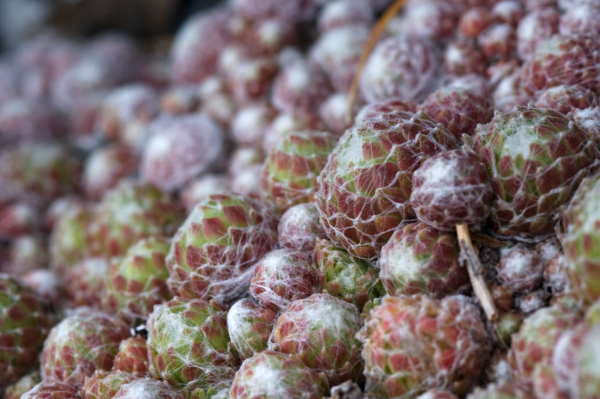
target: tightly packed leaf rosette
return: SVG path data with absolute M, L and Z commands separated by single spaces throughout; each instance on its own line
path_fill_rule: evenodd
M 487 219 L 491 210 L 490 205 L 493 193 L 492 187 L 488 179 L 486 167 L 474 154 L 459 150 L 442 152 L 426 160 L 412 176 L 412 192 L 410 200 L 419 220 L 442 231 L 454 231 L 457 224 L 466 223 L 471 229 L 480 227 Z
M 79 388 L 83 386 L 86 377 L 90 377 L 97 370 L 109 371 L 112 367 L 114 358 L 118 351 L 121 341 L 129 337 L 129 327 L 121 320 L 106 313 L 83 307 L 76 309 L 51 330 L 49 335 L 44 344 L 41 359 L 41 373 L 44 382 L 60 382 Z
M 532 394 L 507 381 L 501 381 L 497 383 L 492 383 L 483 388 L 476 388 L 472 393 L 467 396 L 467 399 L 530 399 Z
M 15 383 L 7 387 L 4 393 L 4 399 L 20 399 L 22 395 L 31 390 L 38 384 L 41 383 L 41 377 L 39 371 L 35 371 L 29 374 L 28 374 L 21 378 Z
M 374 267 L 364 260 L 350 254 L 344 248 L 336 246 L 328 240 L 318 239 L 313 254 L 313 260 L 319 273 L 321 292 L 329 294 L 346 302 L 354 304 L 361 311 L 366 303 L 386 294 L 379 277 L 379 271 Z
M 199 299 L 188 299 L 177 297 L 170 301 L 155 307 L 147 322 L 148 334 L 147 342 L 150 365 L 150 371 L 154 377 L 164 380 L 176 387 L 192 389 L 197 388 L 205 389 L 211 386 L 219 386 L 231 382 L 238 364 L 237 356 L 231 346 L 227 326 L 227 310 L 216 302 Z
M 94 211 L 92 207 L 83 205 L 75 205 L 59 217 L 52 230 L 49 243 L 49 249 L 51 261 L 51 267 L 57 271 L 63 271 L 73 266 L 88 256 L 90 244 L 90 225 L 94 215 Z
M 128 320 L 145 319 L 152 311 L 155 305 L 168 301 L 172 296 L 167 284 L 169 274 L 165 259 L 169 252 L 171 243 L 169 239 L 159 236 L 153 236 L 139 241 L 128 250 L 124 258 L 114 260 L 110 266 L 106 286 L 107 294 L 105 298 L 106 308 L 112 312 L 118 312 Z
M 579 338 L 581 339 L 580 346 L 573 356 L 573 379 L 570 385 L 570 393 L 573 398 L 590 399 L 596 399 L 600 390 L 600 377 L 598 373 L 600 366 L 600 326 L 596 325 L 595 327 L 585 330 L 585 333 Z
M 348 380 L 359 382 L 364 379 L 362 373 L 364 364 L 361 355 L 362 344 L 354 337 L 362 326 L 363 321 L 357 308 L 353 305 L 327 294 L 315 294 L 310 297 L 292 302 L 283 313 L 279 316 L 271 337 L 270 348 L 298 357 L 305 365 L 314 370 L 325 374 L 332 386 Z
M 168 283 L 174 295 L 190 298 L 219 298 L 235 296 L 244 291 L 247 287 L 253 272 L 252 266 L 277 244 L 277 221 L 273 213 L 264 204 L 251 198 L 231 193 L 224 193 L 209 196 L 197 205 L 175 235 L 167 261 L 170 276 Z
M 401 222 L 415 218 L 415 213 L 409 201 L 412 189 L 412 175 L 426 159 L 442 151 L 457 148 L 457 143 L 453 135 L 442 125 L 435 122 L 422 112 L 414 114 L 401 111 L 395 111 L 358 122 L 354 127 L 346 131 L 335 148 L 319 178 L 319 189 L 315 196 L 315 201 L 321 215 L 322 222 L 330 239 L 339 245 L 343 246 L 352 254 L 362 258 L 375 258 Z
M 534 374 L 537 368 L 550 363 L 557 343 L 562 333 L 575 327 L 579 321 L 579 317 L 573 312 L 568 311 L 559 305 L 540 309 L 525 319 L 522 324 L 518 333 L 512 336 L 512 341 L 508 356 L 508 359 L 516 384 L 527 389 L 532 389 L 534 382 Z
M 466 291 L 470 288 L 470 282 L 468 272 L 459 262 L 460 249 L 456 237 L 448 233 L 443 233 L 434 228 L 423 223 L 412 223 L 396 231 L 392 237 L 383 248 L 379 262 L 380 278 L 386 291 L 389 295 L 410 295 L 421 294 L 440 299 L 445 296 Z
M 227 317 L 227 323 L 229 335 L 232 344 L 242 360 L 247 359 L 267 349 L 269 339 L 278 314 L 271 309 L 262 306 L 252 299 L 245 298 L 238 301 L 230 308 Z
M 139 377 L 122 371 L 100 371 L 96 370 L 92 376 L 86 379 L 84 386 L 81 388 L 80 393 L 82 399 L 110 399 L 114 397 L 122 386 L 123 385 L 133 381 Z
M 116 187 L 107 193 L 96 209 L 95 215 L 91 223 L 92 246 L 90 250 L 93 255 L 98 256 L 112 257 L 124 255 L 131 246 L 141 239 L 155 235 L 162 235 L 169 236 L 175 232 L 183 218 L 182 209 L 168 194 L 161 191 L 153 185 L 129 180 L 124 180 Z
M 311 131 L 293 131 L 281 137 L 278 141 L 269 151 L 263 170 L 261 181 L 261 185 L 265 199 L 271 202 L 280 212 L 284 212 L 292 206 L 312 201 L 317 187 L 317 179 L 337 141 L 335 136 L 329 132 Z
M 430 389 L 421 395 L 416 398 L 419 399 L 458 399 L 455 395 L 448 391 L 441 389 Z
M 464 88 L 447 87 L 443 87 L 429 95 L 425 101 L 418 108 L 436 121 L 442 124 L 448 128 L 459 142 L 463 134 L 471 135 L 478 124 L 483 124 L 489 122 L 493 116 L 493 105 L 490 97 L 485 97 Z
M 80 399 L 77 389 L 69 385 L 60 383 L 40 383 L 32 389 L 21 396 L 21 399 Z
M 313 203 L 296 205 L 288 209 L 283 215 L 278 226 L 278 236 L 279 242 L 284 248 L 297 251 L 312 252 L 315 246 L 316 241 L 320 238 L 326 238 L 326 233 L 320 222 L 319 212 Z
M 184 394 L 170 385 L 166 382 L 148 378 L 143 378 L 141 379 L 137 379 L 129 383 L 122 385 L 118 392 L 113 398 L 116 399 L 136 399 L 140 398 L 149 399 L 185 399 Z
M 364 344 L 365 375 L 372 394 L 390 398 L 414 396 L 434 387 L 446 389 L 460 396 L 464 396 L 477 381 L 486 362 L 489 350 L 487 332 L 478 309 L 468 297 L 457 295 L 438 300 L 419 295 L 413 296 L 384 297 L 381 304 L 372 310 L 358 336 Z
M 50 324 L 43 301 L 34 291 L 9 275 L 0 273 L 0 377 L 0 386 L 14 382 L 26 374 L 36 363 Z
M 65 286 L 67 294 L 68 306 L 74 308 L 81 306 L 87 306 L 99 309 L 102 307 L 102 302 L 106 295 L 106 279 L 109 269 L 109 262 L 104 258 L 87 258 L 77 264 L 73 267 L 66 270 L 63 277 L 63 283 Z
M 534 54 L 523 66 L 521 73 L 521 79 L 524 89 L 530 94 L 535 94 L 542 90 L 561 85 L 579 85 L 597 92 L 600 90 L 600 51 L 600 45 L 595 37 L 580 35 L 555 35 L 538 45 Z
M 293 301 L 306 298 L 319 291 L 319 278 L 318 273 L 310 257 L 305 253 L 282 249 L 271 251 L 255 265 L 254 272 L 250 285 L 250 293 L 261 305 L 278 312 L 284 309 Z
M 561 243 L 563 247 L 566 260 L 565 269 L 570 282 L 570 288 L 579 295 L 589 304 L 600 298 L 600 231 L 598 227 L 600 223 L 600 176 L 597 175 L 584 180 L 575 193 L 570 203 L 563 211 L 562 219 L 565 230 L 565 234 L 561 236 Z
M 515 107 L 511 112 L 504 114 L 497 111 L 492 121 L 488 124 L 478 126 L 473 141 L 469 146 L 475 153 L 479 154 L 486 168 L 494 190 L 490 219 L 491 227 L 500 235 L 527 239 L 550 234 L 557 221 L 559 207 L 568 202 L 581 181 L 588 175 L 597 162 L 598 153 L 592 138 L 568 118 L 556 111 L 531 107 Z
M 0 152 L 0 190 L 3 196 L 7 196 L 12 199 L 24 201 L 39 206 L 43 206 L 60 196 L 75 191 L 80 167 L 76 159 L 72 157 L 64 146 L 51 142 L 44 143 L 24 144 L 11 148 L 7 147 Z
M 329 384 L 324 374 L 315 371 L 307 367 L 296 357 L 277 352 L 266 350 L 245 361 L 237 372 L 229 393 L 231 399 L 277 398 L 296 399 L 321 399 L 329 392 Z
M 147 345 L 145 337 L 139 336 L 129 338 L 121 342 L 119 346 L 119 350 L 113 362 L 113 370 L 118 370 L 130 373 L 137 373 L 144 374 L 149 371 L 149 365 Z

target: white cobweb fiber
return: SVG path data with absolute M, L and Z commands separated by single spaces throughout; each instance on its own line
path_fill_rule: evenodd
M 267 348 L 268 340 L 276 319 L 277 313 L 270 309 L 262 307 L 259 303 L 252 299 L 246 298 L 235 303 L 230 309 L 227 315 L 227 322 L 228 330 L 231 342 L 242 359 L 249 358 Z
M 114 397 L 116 399 L 184 399 L 184 394 L 176 390 L 166 382 L 147 378 L 142 378 L 123 385 L 121 387 Z
M 537 252 L 518 247 L 511 249 L 504 249 L 500 252 L 502 257 L 497 267 L 499 279 L 512 290 L 519 292 L 524 292 L 531 291 L 537 287 L 541 282 L 543 275 L 543 261 Z

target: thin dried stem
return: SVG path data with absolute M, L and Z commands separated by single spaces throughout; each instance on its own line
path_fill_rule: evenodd
M 352 112 L 358 89 L 361 76 L 368 58 L 371 52 L 375 46 L 381 34 L 391 20 L 395 17 L 408 0 L 396 0 L 384 13 L 374 27 L 367 42 L 364 47 L 358 62 L 356 71 L 349 93 L 347 115 L 347 122 L 350 123 L 353 117 Z
M 460 258 L 467 268 L 474 291 L 480 302 L 489 320 L 492 321 L 496 320 L 498 316 L 498 311 L 494 302 L 491 294 L 484 279 L 484 271 L 479 258 L 477 249 L 473 245 L 467 225 L 463 223 L 456 226 L 457 234 L 461 251 Z

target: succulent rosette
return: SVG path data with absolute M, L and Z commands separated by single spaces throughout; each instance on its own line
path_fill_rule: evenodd
M 593 139 L 569 119 L 556 111 L 531 107 L 515 107 L 511 112 L 504 114 L 497 112 L 492 121 L 485 125 L 479 125 L 469 147 L 481 156 L 481 160 L 486 167 L 494 190 L 490 220 L 491 225 L 499 235 L 527 238 L 532 238 L 549 234 L 556 224 L 557 212 L 560 206 L 568 202 L 579 184 L 591 171 L 592 167 L 596 164 L 598 155 Z
M 414 172 L 412 179 L 412 191 L 410 200 L 419 220 L 442 231 L 453 231 L 457 224 L 466 223 L 471 228 L 479 228 L 487 219 L 491 210 L 490 204 L 493 193 L 492 187 L 488 180 L 486 168 L 476 155 L 460 150 L 442 152 L 426 160 L 419 169 Z
M 69 385 L 58 383 L 40 383 L 21 396 L 21 399 L 79 399 L 78 390 Z
M 41 359 L 41 373 L 44 382 L 51 382 L 64 383 L 80 389 L 84 384 L 86 377 L 91 377 L 96 370 L 108 371 L 112 367 L 114 358 L 118 351 L 120 342 L 129 337 L 129 329 L 127 324 L 115 317 L 102 312 L 83 307 L 74 310 L 56 326 L 52 328 L 48 337 L 44 343 Z
M 534 382 L 534 372 L 538 366 L 550 365 L 555 347 L 562 333 L 574 327 L 579 322 L 579 317 L 571 312 L 566 312 L 564 308 L 559 305 L 540 309 L 525 319 L 522 324 L 518 333 L 512 336 L 512 344 L 508 356 L 509 363 L 516 383 L 526 389 L 532 389 Z
M 563 211 L 563 224 L 566 230 L 561 239 L 566 261 L 565 270 L 569 279 L 571 290 L 583 297 L 586 302 L 590 304 L 600 298 L 600 256 L 597 249 L 597 244 L 600 240 L 600 236 L 596 227 L 600 220 L 599 206 L 600 176 L 595 176 L 584 180 L 577 190 L 569 205 Z
M 118 312 L 129 320 L 144 319 L 152 312 L 153 307 L 170 299 L 172 295 L 167 285 L 169 274 L 165 259 L 170 249 L 171 241 L 161 236 L 153 236 L 139 241 L 130 248 L 122 259 L 113 260 L 110 266 L 106 283 L 106 291 L 105 304 L 111 312 Z
M 221 126 L 210 117 L 204 114 L 190 114 L 180 116 L 163 118 L 154 122 L 150 128 L 152 133 L 144 149 L 140 166 L 140 174 L 144 180 L 153 184 L 165 191 L 171 192 L 182 188 L 189 180 L 218 166 L 222 159 L 225 149 L 225 135 Z
M 600 356 L 600 346 L 598 342 L 600 335 L 600 326 L 597 325 L 581 337 L 580 349 L 576 352 L 574 364 L 575 374 L 570 388 L 570 392 L 573 397 L 584 399 L 593 399 L 597 397 L 600 384 L 600 379 L 598 375 L 598 368 Z
M 442 125 L 435 122 L 422 112 L 414 113 L 395 111 L 359 122 L 345 133 L 330 156 L 319 178 L 319 189 L 315 195 L 315 201 L 321 215 L 321 220 L 329 238 L 337 244 L 343 246 L 351 253 L 362 258 L 372 258 L 376 256 L 401 222 L 414 219 L 415 213 L 409 201 L 412 189 L 412 175 L 426 159 L 442 151 L 456 148 L 457 144 L 453 135 Z
M 269 150 L 263 171 L 261 185 L 266 199 L 272 203 L 280 212 L 284 212 L 292 206 L 312 201 L 317 187 L 317 177 L 325 165 L 328 156 L 336 145 L 336 137 L 329 132 L 307 131 L 300 131 L 286 134 Z
M 335 246 L 329 240 L 318 239 L 313 252 L 313 260 L 317 268 L 320 279 L 321 292 L 328 293 L 334 297 L 353 304 L 361 311 L 368 302 L 386 294 L 379 277 L 379 271 L 364 260 L 350 254 L 344 248 Z
M 94 216 L 94 208 L 84 205 L 74 205 L 68 210 L 67 210 L 57 218 L 50 237 L 49 248 L 52 268 L 56 270 L 64 270 L 70 268 L 88 256 L 90 243 L 90 228 L 91 222 Z
M 596 95 L 592 90 L 579 85 L 562 85 L 549 88 L 539 94 L 534 104 L 537 108 L 547 108 L 555 110 L 566 115 L 570 112 L 580 109 L 594 108 L 598 105 Z
M 232 305 L 227 315 L 227 322 L 228 330 L 231 342 L 242 360 L 247 359 L 267 349 L 268 341 L 278 314 L 271 309 L 262 306 L 252 299 L 243 299 Z
M 419 399 L 457 399 L 457 397 L 452 393 L 446 390 L 440 389 L 431 389 L 416 398 Z
M 531 94 L 553 87 L 561 85 L 579 85 L 597 92 L 600 88 L 600 81 L 597 77 L 600 73 L 600 45 L 593 36 L 573 35 L 555 35 L 540 43 L 532 57 L 523 65 L 522 76 L 525 89 Z
M 252 276 L 253 270 L 252 266 L 275 246 L 277 241 L 276 227 L 277 221 L 272 212 L 261 203 L 253 199 L 238 194 L 224 193 L 209 196 L 197 205 L 177 232 L 173 240 L 171 250 L 167 258 L 167 265 L 170 275 L 169 286 L 174 294 L 188 298 L 203 298 L 235 296 L 246 288 Z
M 147 345 L 145 337 L 139 336 L 129 338 L 121 342 L 119 346 L 119 350 L 114 360 L 113 366 L 113 370 L 119 370 L 128 373 L 137 373 L 144 374 L 149 371 L 149 365 Z
M 365 65 L 360 84 L 361 92 L 368 102 L 376 102 L 394 98 L 402 100 L 420 101 L 436 88 L 439 73 L 440 57 L 433 43 L 429 39 L 416 35 L 399 35 L 381 41 L 374 49 Z
M 66 287 L 68 299 L 68 303 L 70 307 L 88 306 L 94 308 L 101 308 L 103 298 L 106 296 L 106 277 L 109 271 L 109 262 L 103 258 L 87 258 L 66 270 L 63 279 Z
M 490 121 L 493 116 L 493 110 L 491 98 L 487 96 L 481 96 L 474 92 L 463 88 L 443 87 L 430 94 L 419 107 L 419 109 L 436 121 L 447 127 L 454 135 L 459 142 L 463 134 L 471 135 L 478 124 L 484 124 Z
M 97 207 L 90 228 L 91 239 L 89 251 L 92 255 L 108 257 L 121 256 L 134 244 L 141 239 L 154 235 L 163 235 L 170 236 L 177 228 L 183 218 L 182 211 L 179 205 L 167 194 L 150 184 L 142 183 L 130 180 L 124 180 L 116 187 L 107 193 Z
M 139 398 L 152 399 L 185 399 L 184 394 L 164 381 L 160 381 L 148 378 L 144 378 L 135 380 L 122 386 L 113 398 L 116 399 L 135 399 Z
M 372 394 L 387 397 L 399 397 L 405 395 L 417 395 L 433 387 L 446 389 L 460 396 L 466 394 L 479 377 L 488 355 L 488 335 L 479 310 L 468 297 L 460 296 L 452 296 L 437 300 L 418 295 L 412 296 L 384 297 L 381 304 L 371 311 L 359 336 L 364 345 L 363 356 L 365 363 L 365 375 L 370 386 Z
M 75 191 L 80 167 L 79 162 L 67 151 L 66 147 L 58 143 L 48 142 L 44 143 L 33 143 L 4 148 L 0 153 L 0 186 L 3 196 L 28 202 L 38 206 L 42 206 L 64 194 Z
M 354 305 L 343 301 L 328 294 L 315 294 L 309 297 L 292 302 L 278 318 L 271 339 L 270 348 L 298 357 L 305 365 L 314 370 L 325 374 L 332 386 L 350 379 L 357 382 L 363 380 L 363 361 L 360 355 L 361 349 L 361 343 L 354 337 L 363 324 L 358 310 Z
M 121 179 L 133 174 L 137 171 L 139 161 L 138 156 L 127 147 L 122 145 L 114 144 L 94 151 L 87 159 L 84 167 L 82 179 L 84 190 L 88 198 L 92 200 L 100 200 L 106 192 L 115 187 Z
M 150 364 L 150 371 L 155 378 L 161 379 L 176 387 L 192 389 L 226 384 L 232 380 L 238 364 L 237 356 L 231 347 L 227 326 L 227 310 L 213 301 L 209 302 L 201 299 L 186 299 L 177 297 L 170 301 L 155 307 L 148 320 L 147 326 L 149 331 L 147 344 Z
M 86 379 L 85 383 L 81 389 L 80 392 L 82 399 L 112 399 L 123 385 L 133 381 L 137 378 L 135 375 L 120 371 L 102 371 L 96 370 L 92 376 Z
M 390 113 L 396 111 L 402 111 L 412 113 L 417 113 L 417 105 L 410 101 L 405 101 L 394 98 L 380 102 L 367 104 L 358 113 L 355 118 L 355 123 L 365 120 L 380 116 L 382 114 Z
M 288 209 L 283 215 L 278 226 L 278 234 L 279 242 L 284 248 L 295 251 L 312 252 L 315 246 L 316 241 L 320 238 L 325 238 L 326 234 L 324 228 L 320 225 L 319 212 L 313 203 L 296 205 Z
M 256 264 L 250 286 L 250 293 L 263 306 L 278 312 L 286 308 L 291 302 L 308 297 L 315 293 L 319 292 L 319 275 L 309 256 L 303 252 L 296 252 L 283 249 L 271 251 Z
M 506 249 L 501 251 L 502 256 L 496 268 L 499 280 L 510 289 L 515 292 L 530 292 L 536 289 L 541 283 L 543 278 L 544 262 L 540 255 L 536 251 L 528 250 L 524 248 L 516 247 L 517 248 Z
M 35 371 L 22 377 L 18 381 L 11 385 L 6 388 L 3 398 L 6 399 L 21 399 L 22 395 L 34 388 L 37 384 L 41 383 L 41 377 L 39 371 Z
M 422 223 L 412 223 L 401 229 L 398 229 L 382 249 L 381 256 L 379 260 L 380 278 L 386 290 L 389 295 L 407 295 L 422 294 L 437 298 L 468 290 L 470 285 L 469 278 L 467 271 L 459 262 L 459 254 L 460 250 L 457 239 L 453 235 L 440 232 L 434 228 Z
M 230 392 L 230 399 L 243 399 L 277 397 L 283 397 L 291 399 L 321 399 L 329 391 L 329 385 L 325 375 L 318 373 L 304 365 L 297 357 L 268 350 L 257 354 L 253 357 L 245 360 L 235 377 Z M 266 381 L 265 376 L 269 377 Z
M 25 375 L 36 363 L 50 324 L 44 303 L 34 291 L 9 275 L 0 273 L 0 371 L 1 379 L 0 386 L 14 382 Z
M 527 399 L 531 397 L 529 392 L 523 390 L 517 386 L 507 381 L 500 381 L 502 382 L 488 384 L 485 388 L 476 388 L 472 393 L 467 396 L 467 399 Z

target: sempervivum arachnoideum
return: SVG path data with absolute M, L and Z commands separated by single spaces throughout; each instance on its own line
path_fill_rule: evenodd
M 329 294 L 337 298 L 353 304 L 362 311 L 366 303 L 375 300 L 386 293 L 379 279 L 379 271 L 364 260 L 356 257 L 347 252 L 344 248 L 337 247 L 327 240 L 318 239 L 313 252 L 313 260 L 318 270 L 320 281 L 321 292 Z
M 4 399 L 21 399 L 22 395 L 34 388 L 37 384 L 41 383 L 41 377 L 39 371 L 35 371 L 28 374 L 21 378 L 15 383 L 7 387 L 4 393 Z
M 435 298 L 439 298 L 468 289 L 470 283 L 467 271 L 459 262 L 459 249 L 458 242 L 452 234 L 442 233 L 432 227 L 422 223 L 412 223 L 401 229 L 398 229 L 382 249 L 381 256 L 379 260 L 380 278 L 386 290 L 389 295 L 405 295 L 424 294 Z
M 272 203 L 280 212 L 284 212 L 293 205 L 312 201 L 317 187 L 317 178 L 327 161 L 327 157 L 334 148 L 336 141 L 335 136 L 328 132 L 308 131 L 292 132 L 283 136 L 269 151 L 263 170 L 261 184 L 265 198 Z
M 229 193 L 224 193 L 209 196 L 197 205 L 175 235 L 167 260 L 170 276 L 168 283 L 174 295 L 190 298 L 205 298 L 234 296 L 244 290 L 252 277 L 253 270 L 252 266 L 277 244 L 277 221 L 272 212 L 261 203 L 245 196 Z
M 499 235 L 519 237 L 527 239 L 545 235 L 551 232 L 556 222 L 559 207 L 569 201 L 573 193 L 583 178 L 589 174 L 592 167 L 596 164 L 598 155 L 593 139 L 570 119 L 556 111 L 531 107 L 516 107 L 506 115 L 498 111 L 490 123 L 478 126 L 469 146 L 474 152 L 480 154 L 481 160 L 486 167 L 494 190 L 490 220 L 491 226 Z
M 294 399 L 320 399 L 329 391 L 329 385 L 327 379 L 323 374 L 315 372 L 303 364 L 297 357 L 268 350 L 260 353 L 245 361 L 236 375 L 230 391 L 230 399 L 245 399 L 278 397 Z M 269 377 L 265 381 L 265 376 Z
M 113 364 L 113 370 L 118 370 L 130 373 L 137 373 L 144 374 L 149 371 L 149 365 L 147 345 L 146 339 L 140 335 L 126 339 L 119 344 L 119 351 L 115 357 Z
M 529 392 L 523 390 L 519 387 L 508 381 L 500 381 L 497 383 L 492 383 L 483 388 L 476 388 L 472 393 L 467 396 L 468 399 L 528 399 L 532 397 Z
M 404 111 L 410 113 L 415 113 L 417 110 L 417 105 L 410 101 L 406 101 L 394 98 L 375 103 L 371 103 L 364 106 L 358 113 L 355 118 L 355 123 L 365 120 L 380 116 L 382 114 L 398 111 Z
M 225 136 L 223 130 L 218 123 L 208 116 L 203 114 L 191 114 L 182 116 L 170 117 L 157 120 L 151 127 L 153 133 L 145 147 L 140 167 L 140 172 L 143 179 L 166 191 L 174 191 L 181 188 L 191 179 L 214 168 L 222 159 L 225 149 Z
M 176 229 L 182 219 L 182 209 L 170 196 L 152 185 L 129 180 L 123 180 L 113 189 L 107 193 L 97 207 L 90 225 L 90 247 L 88 251 L 95 256 L 113 257 L 123 255 L 134 244 L 139 240 L 154 235 L 162 235 L 170 236 Z
M 65 383 L 78 388 L 83 386 L 86 377 L 90 377 L 96 370 L 108 370 L 112 368 L 114 358 L 118 351 L 120 342 L 129 337 L 129 328 L 123 321 L 106 313 L 92 310 L 88 308 L 77 308 L 51 330 L 49 335 L 45 342 L 41 357 L 41 371 L 44 382 L 56 382 Z
M 150 371 L 154 377 L 162 379 L 177 387 L 193 389 L 198 387 L 203 388 L 220 385 L 232 381 L 238 362 L 237 357 L 231 348 L 227 325 L 227 310 L 213 301 L 209 302 L 201 299 L 186 299 L 177 297 L 170 301 L 155 307 L 147 322 L 149 334 L 147 343 L 150 366 Z
M 463 134 L 472 135 L 475 128 L 478 124 L 483 124 L 489 122 L 493 116 L 493 110 L 491 98 L 481 96 L 471 91 L 465 89 L 448 87 L 443 87 L 432 93 L 428 97 L 418 108 L 436 121 L 447 127 L 459 141 Z
M 527 389 L 533 389 L 534 375 L 536 368 L 551 364 L 554 349 L 562 333 L 574 327 L 579 321 L 579 317 L 573 312 L 568 311 L 559 305 L 540 309 L 525 319 L 522 324 L 518 333 L 512 336 L 512 343 L 508 359 L 516 384 Z
M 456 224 L 465 223 L 471 228 L 478 228 L 485 222 L 489 215 L 491 210 L 490 204 L 493 193 L 492 187 L 488 179 L 486 168 L 476 155 L 462 150 L 443 151 L 427 160 L 414 173 L 412 179 L 412 193 L 410 198 L 411 204 L 419 220 L 442 231 L 454 231 Z
M 280 352 L 296 356 L 307 366 L 316 371 L 324 373 L 332 386 L 350 379 L 357 382 L 363 380 L 363 361 L 360 355 L 361 349 L 361 343 L 354 337 L 363 324 L 358 310 L 355 306 L 327 294 L 315 294 L 310 297 L 292 302 L 278 319 L 272 334 L 270 348 L 275 348 Z
M 40 383 L 21 396 L 21 399 L 79 399 L 78 390 L 68 385 L 60 383 Z
M 361 121 L 347 131 L 337 144 L 319 178 L 319 188 L 315 196 L 315 201 L 321 215 L 321 219 L 329 237 L 337 244 L 345 247 L 351 253 L 362 258 L 375 258 L 401 221 L 414 219 L 415 213 L 409 202 L 412 188 L 412 175 L 426 159 L 442 151 L 457 148 L 456 139 L 444 126 L 435 122 L 422 112 L 414 114 L 401 111 L 394 111 Z
M 106 279 L 106 294 L 104 298 L 105 306 L 112 312 L 118 313 L 128 320 L 145 319 L 152 311 L 153 307 L 170 299 L 172 295 L 167 285 L 169 274 L 165 259 L 170 249 L 171 241 L 161 236 L 153 236 L 139 241 L 130 248 L 122 259 L 116 259 L 112 261 Z
M 90 228 L 91 222 L 94 216 L 94 210 L 90 205 L 73 204 L 70 208 L 58 217 L 53 227 L 49 242 L 50 264 L 53 269 L 60 271 L 70 268 L 87 257 L 89 253 L 90 235 Z
M 312 252 L 315 246 L 316 241 L 320 238 L 325 238 L 326 234 L 324 229 L 320 223 L 318 211 L 313 203 L 295 205 L 288 209 L 283 215 L 278 226 L 278 234 L 279 242 L 283 248 L 295 251 Z
M 382 298 L 382 303 L 371 311 L 359 336 L 364 346 L 362 355 L 365 361 L 365 375 L 373 393 L 385 397 L 414 396 L 434 387 L 446 389 L 460 396 L 465 395 L 479 377 L 488 356 L 488 334 L 478 309 L 469 298 L 462 296 L 452 296 L 437 300 L 418 295 L 410 297 L 404 296 Z
M 540 255 L 535 251 L 529 250 L 519 247 L 508 249 L 501 250 L 501 257 L 500 261 L 496 267 L 496 269 L 500 282 L 515 292 L 529 292 L 533 291 L 541 284 L 543 277 L 544 263 Z
M 137 155 L 127 147 L 119 144 L 112 144 L 96 150 L 87 158 L 83 172 L 82 181 L 83 188 L 87 197 L 92 200 L 97 201 L 101 199 L 105 193 L 117 185 L 119 181 L 123 178 L 136 173 L 139 165 L 139 160 Z
M 539 94 L 537 99 L 534 104 L 537 108 L 547 108 L 555 110 L 566 115 L 570 112 L 579 109 L 581 110 L 598 106 L 597 104 L 596 94 L 591 90 L 579 85 L 561 85 L 547 89 Z
M 426 38 L 415 35 L 405 36 L 401 35 L 389 38 L 381 42 L 375 47 L 366 64 L 360 83 L 361 92 L 368 102 L 375 102 L 395 98 L 403 100 L 420 101 L 434 89 L 438 81 L 440 57 L 432 42 Z
M 80 392 L 82 399 L 109 399 L 113 398 L 122 386 L 138 378 L 137 376 L 121 371 L 106 371 L 96 370 L 92 376 L 87 378 Z
M 319 279 L 317 271 L 309 256 L 303 252 L 297 252 L 284 249 L 271 251 L 256 264 L 250 286 L 250 294 L 259 301 L 261 305 L 278 312 L 284 309 L 293 301 L 308 297 L 314 293 L 319 292 Z
M 523 86 L 528 93 L 533 94 L 546 89 L 564 84 L 571 85 L 577 84 L 597 92 L 600 88 L 600 49 L 600 45 L 594 37 L 579 35 L 555 35 L 539 44 L 533 56 L 523 65 L 522 76 Z
M 579 187 L 570 203 L 563 211 L 563 224 L 565 228 L 565 234 L 560 237 L 566 260 L 565 266 L 571 289 L 579 295 L 588 303 L 594 303 L 600 296 L 600 258 L 596 249 L 600 240 L 600 236 L 597 226 L 600 222 L 600 193 L 600 176 L 596 176 L 585 179 Z
M 267 349 L 268 341 L 277 317 L 277 313 L 271 309 L 262 306 L 257 302 L 252 299 L 246 298 L 235 303 L 230 309 L 227 315 L 227 325 L 230 338 L 232 344 L 242 360 L 247 359 Z
M 14 382 L 26 374 L 37 363 L 39 351 L 42 347 L 50 323 L 44 304 L 41 299 L 33 290 L 11 276 L 0 273 L 0 371 L 1 379 L 0 386 Z
M 116 399 L 135 399 L 139 398 L 152 399 L 185 399 L 184 393 L 174 388 L 166 382 L 148 378 L 135 379 L 129 383 L 123 384 L 119 390 L 113 398 Z
M 103 258 L 87 258 L 67 269 L 62 277 L 66 288 L 69 307 L 88 306 L 94 308 L 100 308 L 103 300 L 106 294 L 106 276 L 109 270 L 109 262 Z
M 75 191 L 78 180 L 77 178 L 80 168 L 79 162 L 69 152 L 66 147 L 61 144 L 52 142 L 38 142 L 34 143 L 26 143 L 13 147 L 4 148 L 0 153 L 0 189 L 3 197 L 28 202 L 37 206 L 42 206 L 60 196 Z

